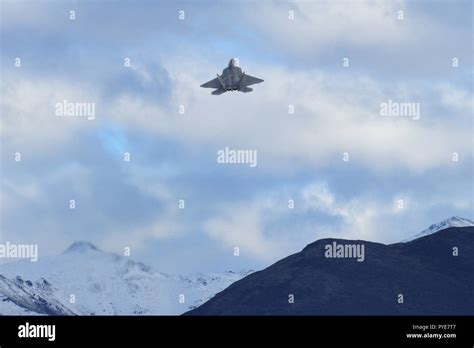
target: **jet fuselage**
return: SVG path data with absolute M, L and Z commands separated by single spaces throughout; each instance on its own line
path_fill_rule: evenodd
M 241 80 L 242 76 L 242 71 L 240 67 L 235 66 L 231 66 L 226 68 L 225 68 L 222 73 L 221 77 L 224 84 L 223 88 L 229 91 L 239 90 L 241 86 L 240 85 Z

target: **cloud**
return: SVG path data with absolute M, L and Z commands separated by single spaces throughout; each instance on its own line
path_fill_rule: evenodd
M 56 207 L 59 201 L 66 202 L 69 195 L 79 195 L 89 208 L 98 205 L 102 207 L 100 212 L 91 214 L 89 221 L 105 226 L 100 237 L 100 243 L 115 249 L 125 244 L 140 249 L 148 239 L 184 238 L 199 225 L 207 236 L 221 242 L 223 247 L 240 246 L 243 252 L 259 260 L 271 260 L 300 249 L 302 244 L 324 237 L 335 236 L 373 240 L 389 240 L 389 231 L 398 234 L 394 208 L 395 196 L 384 200 L 360 197 L 342 201 L 325 185 L 308 186 L 299 194 L 306 210 L 300 221 L 280 221 L 281 203 L 288 197 L 266 198 L 268 191 L 256 188 L 258 197 L 241 197 L 243 203 L 229 204 L 224 185 L 212 204 L 180 215 L 172 208 L 181 197 L 205 199 L 209 193 L 201 193 L 201 184 L 216 181 L 214 170 L 216 150 L 226 146 L 257 149 L 259 161 L 255 172 L 233 168 L 234 182 L 239 182 L 239 176 L 267 178 L 271 174 L 270 187 L 276 178 L 284 181 L 296 173 L 309 171 L 322 172 L 336 164 L 343 165 L 342 152 L 350 152 L 349 170 L 353 165 L 363 168 L 365 175 L 372 171 L 382 178 L 395 169 L 418 175 L 453 164 L 450 157 L 453 151 L 461 152 L 464 160 L 470 161 L 470 131 L 464 122 L 453 123 L 449 118 L 438 117 L 433 123 L 430 114 L 422 114 L 421 120 L 383 118 L 379 114 L 380 102 L 388 100 L 418 100 L 420 92 L 386 84 L 359 74 L 349 76 L 329 73 L 316 69 L 296 73 L 283 67 L 254 65 L 249 71 L 266 78 L 265 84 L 255 86 L 255 92 L 246 96 L 244 104 L 240 95 L 228 93 L 217 99 L 198 87 L 214 67 L 210 62 L 198 61 L 188 65 L 174 65 L 172 60 L 163 62 L 163 68 L 171 81 L 168 101 L 164 103 L 132 91 L 122 90 L 117 94 L 101 98 L 100 85 L 83 95 L 80 83 L 69 85 L 66 80 L 47 85 L 40 80 L 11 82 L 4 103 L 8 120 L 3 130 L 10 153 L 18 148 L 14 141 L 19 138 L 32 154 L 41 154 L 43 161 L 58 157 L 57 148 L 66 162 L 68 149 L 88 144 L 89 151 L 98 146 L 98 167 L 82 164 L 84 176 L 65 172 L 66 181 L 55 176 L 35 178 L 45 193 L 60 187 L 69 187 L 68 193 L 59 196 L 45 206 Z M 99 115 L 93 122 L 80 119 L 62 123 L 52 114 L 51 101 L 63 99 L 97 101 Z M 424 86 L 428 89 L 427 95 L 439 95 L 444 106 L 458 114 L 466 111 L 466 92 L 461 88 L 452 92 L 441 88 Z M 118 223 L 116 204 L 104 197 L 118 190 L 129 201 Z M 129 167 L 121 167 L 122 152 L 131 148 L 132 161 Z M 145 139 L 172 139 L 171 143 L 151 151 L 157 144 Z M 383 233 L 377 228 L 384 220 L 391 221 L 392 227 Z M 51 221 L 56 221 L 55 231 L 60 231 L 62 223 L 57 214 L 51 214 Z M 201 172 L 200 181 L 189 182 L 197 169 Z M 288 115 L 288 104 L 295 105 L 295 115 Z M 185 115 L 178 113 L 178 105 L 185 105 Z M 289 227 L 298 234 L 287 236 Z M 98 171 L 108 166 L 108 170 L 99 176 Z M 147 79 L 146 74 L 137 74 L 137 78 Z M 117 179 L 106 183 L 105 176 Z M 93 138 L 83 136 L 93 130 Z M 183 148 L 175 158 L 176 147 Z M 215 209 L 222 204 L 230 206 L 223 209 Z M 458 203 L 461 194 L 451 200 Z M 90 200 L 97 195 L 105 199 Z M 159 214 L 151 214 L 155 209 L 160 209 Z M 252 191 L 250 183 L 245 191 Z M 310 215 L 322 217 L 319 221 Z M 135 212 L 146 207 L 143 213 Z
M 117 67 L 116 71 L 111 71 L 109 81 L 105 81 L 104 86 L 102 86 L 102 92 L 112 103 L 115 98 L 123 95 L 150 101 L 152 103 L 160 102 L 165 103 L 169 100 L 169 96 L 172 85 L 168 73 L 158 62 L 152 61 L 141 61 L 138 63 L 131 62 L 129 67 Z
M 87 239 L 118 251 L 128 244 L 138 251 L 152 244 L 187 245 L 182 255 L 192 255 L 192 246 L 218 248 L 222 255 L 235 246 L 241 247 L 241 255 L 262 264 L 288 254 L 321 237 L 359 238 L 382 241 L 398 241 L 449 215 L 464 215 L 472 212 L 472 92 L 468 73 L 472 35 L 464 1 L 457 6 L 440 3 L 429 7 L 402 2 L 374 1 L 340 2 L 263 2 L 217 5 L 204 10 L 198 5 L 186 4 L 186 22 L 178 21 L 176 6 L 124 4 L 113 8 L 97 3 L 76 4 L 77 21 L 68 21 L 69 4 L 18 4 L 8 1 L 2 22 L 2 125 L 2 229 L 8 236 L 44 241 L 44 250 L 59 251 L 74 239 Z M 245 72 L 266 79 L 249 94 L 229 93 L 216 97 L 198 86 L 212 78 L 236 54 Z M 96 102 L 96 120 L 61 118 L 54 116 L 54 103 L 64 100 Z M 217 165 L 216 151 L 225 147 L 258 150 L 257 168 Z M 421 103 L 421 119 L 380 117 L 380 104 L 388 100 Z M 78 209 L 73 213 L 66 208 L 70 197 L 77 197 Z M 340 68 L 340 59 L 347 54 L 351 57 L 351 69 Z M 13 67 L 12 60 L 19 54 L 24 64 L 20 70 Z M 186 210 L 177 210 L 177 199 L 186 198 Z M 296 19 L 290 23 L 287 18 L 289 9 L 296 9 Z M 402 198 L 406 204 L 406 210 L 396 209 L 396 200 Z M 453 56 L 461 58 L 457 71 L 450 64 Z M 397 10 L 405 10 L 405 21 L 396 21 Z M 23 162 L 13 162 L 14 152 L 22 152 Z M 123 162 L 123 151 L 131 152 L 131 163 Z M 287 209 L 288 198 L 295 198 L 295 210 Z M 131 57 L 131 68 L 123 67 L 123 57 Z M 459 152 L 460 162 L 452 162 L 452 152 Z M 350 154 L 349 163 L 342 160 L 344 151 Z M 288 114 L 289 104 L 295 107 L 295 115 Z M 240 26 L 226 26 L 235 19 Z M 186 108 L 183 116 L 178 112 L 181 105 Z
M 299 250 L 306 244 L 323 237 L 360 238 L 373 237 L 375 231 L 373 227 L 377 213 L 373 202 L 363 203 L 357 200 L 346 202 L 338 202 L 326 183 L 322 182 L 316 182 L 300 188 L 294 197 L 294 209 L 289 208 L 287 191 L 276 189 L 270 192 L 261 192 L 249 201 L 229 203 L 219 210 L 217 214 L 204 223 L 203 228 L 207 235 L 212 238 L 220 241 L 229 248 L 239 247 L 241 253 L 258 260 L 273 261 Z M 313 221 L 312 216 L 316 216 L 318 221 Z M 313 222 L 308 223 L 308 215 Z M 337 218 L 328 220 L 328 216 Z
M 337 200 L 335 196 L 330 190 L 326 182 L 317 182 L 304 187 L 301 194 L 302 198 L 303 209 L 310 211 L 319 211 L 332 216 L 337 217 L 340 221 L 338 225 L 329 227 L 322 227 L 323 231 L 330 229 L 329 235 L 338 235 L 344 238 L 365 239 L 370 240 L 377 237 L 375 235 L 376 220 L 382 214 L 386 213 L 388 202 L 377 206 L 373 200 L 357 198 L 344 202 Z
M 446 212 L 453 209 L 459 209 L 458 205 L 461 201 L 448 202 L 440 197 L 436 197 L 425 202 L 411 192 L 399 191 L 388 197 L 373 196 L 367 194 L 345 199 L 337 196 L 325 181 L 315 181 L 302 186 L 291 195 L 288 190 L 276 188 L 268 192 L 259 192 L 250 200 L 238 202 L 229 202 L 222 207 L 215 216 L 209 219 L 202 227 L 208 236 L 223 243 L 227 247 L 239 247 L 241 252 L 256 260 L 273 261 L 300 250 L 307 244 L 322 238 L 334 238 L 364 240 L 386 243 L 394 243 L 413 235 L 437 220 L 430 222 L 429 214 L 432 209 L 442 205 Z M 289 196 L 294 202 L 294 208 L 290 209 L 288 203 Z M 447 218 L 450 213 L 446 213 L 439 220 Z M 403 200 L 403 205 L 399 207 L 399 200 Z M 420 224 L 419 220 L 426 221 Z
M 2 117 L 0 132 L 3 139 L 3 151 L 15 152 L 24 150 L 32 155 L 38 152 L 45 152 L 71 143 L 71 139 L 82 130 L 96 126 L 95 121 L 90 121 L 83 117 L 58 117 L 55 113 L 55 105 L 64 101 L 98 103 L 97 95 L 83 82 L 74 82 L 56 79 L 46 80 L 37 78 L 17 77 L 10 74 L 5 79 L 6 83 L 2 87 L 2 99 L 1 103 Z
M 350 59 L 350 70 L 363 72 L 373 76 L 387 78 L 393 81 L 405 81 L 419 78 L 432 79 L 436 77 L 445 78 L 452 76 L 451 59 L 456 56 L 464 63 L 460 69 L 468 73 L 472 62 L 472 46 L 464 44 L 472 40 L 472 20 L 468 14 L 472 9 L 471 3 L 459 0 L 454 7 L 445 2 L 437 2 L 428 6 L 423 2 L 372 0 L 359 0 L 357 1 L 297 1 L 293 2 L 265 1 L 248 8 L 243 14 L 265 39 L 261 44 L 272 48 L 274 55 L 287 57 L 294 62 L 289 66 L 295 66 L 294 59 L 302 66 L 322 67 L 329 71 L 337 71 L 341 69 L 343 56 Z M 287 19 L 290 10 L 295 12 L 294 20 Z M 399 11 L 403 11 L 403 20 L 398 19 Z M 443 53 L 439 53 L 441 46 Z
M 231 248 L 238 247 L 240 253 L 244 256 L 267 260 L 275 259 L 276 256 L 282 253 L 278 251 L 282 246 L 278 242 L 271 238 L 266 237 L 263 230 L 263 215 L 266 210 L 264 206 L 259 205 L 257 201 L 249 204 L 232 206 L 223 211 L 221 210 L 217 216 L 211 219 L 204 224 L 204 229 L 209 236 L 222 242 L 227 247 Z
M 113 105 L 111 114 L 117 121 L 145 132 L 174 138 L 189 148 L 213 153 L 224 146 L 242 147 L 257 149 L 259 153 L 259 167 L 272 171 L 287 168 L 287 163 L 296 161 L 302 167 L 321 168 L 331 162 L 342 160 L 342 152 L 349 152 L 353 161 L 363 162 L 368 170 L 390 170 L 401 167 L 420 173 L 432 168 L 444 167 L 451 159 L 452 152 L 470 153 L 470 131 L 462 123 L 455 123 L 439 114 L 433 101 L 440 97 L 439 90 L 429 85 L 424 85 L 424 92 L 420 92 L 418 88 L 413 90 L 379 81 L 357 74 L 335 74 L 313 69 L 302 72 L 289 70 L 281 67 L 255 66 L 249 71 L 266 79 L 264 84 L 256 86 L 253 94 L 246 96 L 244 104 L 239 95 L 229 93 L 219 97 L 209 96 L 208 92 L 199 88 L 199 83 L 207 79 L 202 72 L 210 63 L 203 61 L 198 63 L 203 69 L 198 73 L 193 64 L 176 66 L 170 61 L 164 63 L 173 81 L 173 91 L 169 105 L 165 107 L 124 96 Z M 384 117 L 380 115 L 380 104 L 389 100 L 400 102 L 416 102 L 421 104 L 421 117 L 418 121 L 404 117 Z M 178 115 L 178 105 L 185 105 L 185 115 Z M 295 115 L 288 115 L 288 105 L 294 105 Z
M 398 11 L 404 9 L 403 1 L 329 1 L 317 2 L 305 1 L 288 3 L 276 2 L 263 2 L 248 12 L 248 16 L 255 26 L 277 44 L 283 44 L 281 48 L 290 51 L 295 51 L 299 54 L 320 54 L 335 45 L 342 46 L 355 45 L 364 47 L 376 45 L 391 45 L 416 41 L 420 33 L 413 37 L 412 25 L 402 26 L 397 19 Z M 289 10 L 294 12 L 293 20 L 289 20 Z M 429 32 L 428 28 L 423 29 Z
M 447 108 L 459 113 L 460 116 L 468 117 L 470 115 L 474 112 L 474 93 L 470 90 L 466 88 L 461 88 L 455 85 L 446 83 L 442 83 L 437 86 L 439 92 L 441 103 Z
M 174 50 L 160 61 L 151 59 L 132 59 L 132 67 L 125 69 L 118 59 L 116 68 L 106 70 L 91 83 L 89 79 L 72 82 L 66 77 L 46 83 L 43 77 L 15 81 L 10 77 L 3 104 L 6 119 L 1 132 L 13 149 L 21 147 L 14 142 L 32 143 L 38 151 L 54 141 L 44 135 L 55 133 L 54 142 L 67 141 L 81 128 L 103 127 L 103 120 L 118 123 L 122 127 L 153 136 L 162 136 L 175 139 L 189 149 L 211 154 L 223 146 L 250 147 L 259 150 L 259 166 L 269 171 L 284 171 L 291 166 L 295 170 L 322 168 L 341 159 L 343 152 L 349 152 L 353 161 L 362 162 L 368 170 L 383 171 L 401 167 L 421 174 L 427 170 L 445 166 L 453 152 L 470 154 L 470 130 L 464 126 L 468 120 L 456 123 L 441 113 L 470 111 L 472 95 L 467 88 L 449 86 L 437 87 L 423 81 L 412 86 L 408 83 L 393 83 L 358 72 L 336 72 L 315 68 L 296 69 L 277 64 L 265 64 L 242 60 L 243 67 L 250 73 L 265 78 L 265 83 L 255 87 L 255 92 L 245 96 L 244 104 L 241 95 L 225 95 L 215 98 L 198 86 L 221 67 L 195 52 L 190 56 L 182 56 Z M 346 33 L 359 46 L 364 42 L 376 42 L 388 33 L 401 36 L 397 21 L 392 16 L 404 3 L 375 2 L 350 2 L 294 3 L 304 17 L 294 25 L 319 25 L 327 29 L 323 35 L 321 31 L 301 28 L 306 34 L 297 36 L 311 39 L 313 34 L 328 37 L 315 42 L 328 47 L 327 39 L 342 43 Z M 99 117 L 92 125 L 81 120 L 58 120 L 51 116 L 51 103 L 65 98 L 96 101 Z M 421 102 L 422 117 L 419 122 L 406 119 L 384 118 L 379 115 L 380 104 L 388 100 Z M 287 21 L 286 5 L 275 3 L 256 5 L 255 14 L 262 8 L 283 12 L 280 20 Z M 260 29 L 263 34 L 270 31 L 279 37 L 278 31 L 285 26 L 271 25 Z M 408 35 L 414 31 L 410 26 L 402 28 L 403 35 L 419 40 L 417 36 Z M 433 102 L 441 99 L 445 110 L 437 110 Z M 295 116 L 288 115 L 288 105 L 295 106 Z M 178 115 L 180 105 L 185 107 L 186 115 Z M 341 18 L 340 22 L 333 22 L 334 17 Z M 388 30 L 372 30 L 380 26 Z M 315 46 L 305 43 L 304 47 Z

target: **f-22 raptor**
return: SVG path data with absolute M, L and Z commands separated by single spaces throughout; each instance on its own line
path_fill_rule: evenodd
M 236 60 L 232 58 L 229 62 L 228 67 L 224 69 L 221 75 L 217 74 L 217 78 L 215 78 L 201 85 L 201 87 L 206 88 L 212 88 L 216 89 L 210 94 L 215 95 L 219 95 L 224 93 L 228 91 L 239 91 L 245 93 L 253 91 L 253 89 L 247 86 L 263 82 L 264 80 L 249 75 L 242 71 L 240 67 L 236 65 Z

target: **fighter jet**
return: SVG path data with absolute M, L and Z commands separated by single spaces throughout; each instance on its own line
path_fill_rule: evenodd
M 217 74 L 217 78 L 215 78 L 201 85 L 201 87 L 206 88 L 212 88 L 216 89 L 210 94 L 215 95 L 219 95 L 224 93 L 228 91 L 240 91 L 246 93 L 253 91 L 253 89 L 247 86 L 263 82 L 264 80 L 248 75 L 238 66 L 236 64 L 236 59 L 231 59 L 228 64 L 228 67 L 224 69 L 221 75 Z

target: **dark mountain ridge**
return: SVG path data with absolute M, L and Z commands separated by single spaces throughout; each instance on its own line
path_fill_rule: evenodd
M 287 257 L 261 271 L 252 274 L 236 282 L 199 307 L 186 313 L 185 315 L 474 315 L 474 227 L 451 227 L 406 243 L 399 243 L 387 245 L 365 241 L 356 241 L 336 239 L 322 239 L 308 245 L 300 252 Z M 361 263 L 354 257 L 326 257 L 327 249 L 334 244 L 348 246 L 347 251 L 352 246 L 364 246 L 364 259 Z

